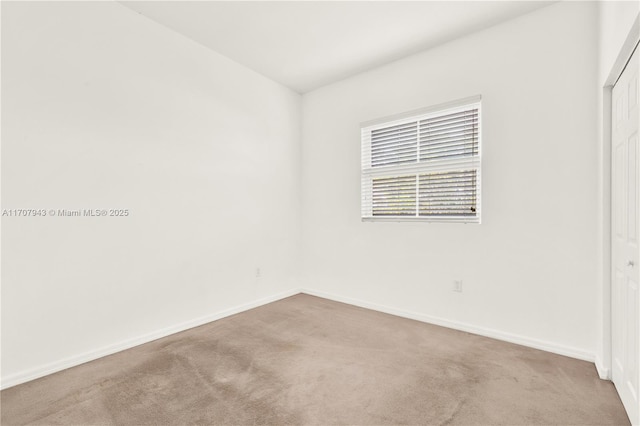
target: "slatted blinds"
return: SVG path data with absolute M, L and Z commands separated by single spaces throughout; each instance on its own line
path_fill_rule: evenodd
M 458 106 L 432 109 L 428 112 L 362 127 L 362 218 L 367 219 L 420 220 L 467 222 L 479 222 L 480 138 L 480 97 Z

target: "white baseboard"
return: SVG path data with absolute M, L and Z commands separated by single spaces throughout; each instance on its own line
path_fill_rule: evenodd
M 134 338 L 123 341 L 94 350 L 3 377 L 1 381 L 0 389 L 4 389 L 109 355 L 220 319 L 279 300 L 301 293 L 349 304 L 423 322 L 467 332 L 542 350 L 586 361 L 595 362 L 600 377 L 608 380 L 610 372 L 599 362 L 595 358 L 594 354 L 579 349 L 487 328 L 404 310 L 329 293 L 308 289 L 292 289 L 283 292 L 172 326 L 168 327 Z
M 595 361 L 594 354 L 580 349 L 540 340 L 492 329 L 432 316 L 403 310 L 391 307 L 329 293 L 307 289 L 302 289 L 301 292 L 307 294 L 356 306 L 386 313 L 406 318 L 450 328 L 525 346 L 569 357 L 591 362 Z
M 607 380 L 611 380 L 611 372 L 610 368 L 606 367 L 603 362 L 601 358 L 597 355 L 595 358 L 595 365 L 600 379 Z
M 287 291 L 263 298 L 178 324 L 136 337 L 70 357 L 6 376 L 1 379 L 0 389 L 4 389 L 42 377 L 75 366 L 143 344 L 217 320 L 300 293 L 300 289 L 292 289 Z

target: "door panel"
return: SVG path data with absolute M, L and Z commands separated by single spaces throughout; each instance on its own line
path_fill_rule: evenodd
M 613 369 L 620 372 L 624 370 L 624 361 L 621 355 L 625 353 L 624 346 L 625 339 L 622 338 L 621 334 L 623 330 L 621 320 L 624 315 L 618 310 L 612 319 L 612 337 Z M 612 295 L 612 302 L 618 309 L 624 306 L 626 308 L 624 304 L 625 276 L 621 270 L 616 269 L 615 274 L 615 278 L 613 282 Z
M 638 401 L 638 327 L 636 322 L 630 321 L 627 328 L 627 335 L 626 340 L 628 343 L 626 348 L 625 377 L 624 381 L 626 382 L 632 400 Z M 629 318 L 638 318 L 638 283 L 633 281 L 629 280 L 627 287 L 628 292 L 626 300 L 627 304 L 627 311 L 626 313 Z
M 636 51 L 613 89 L 612 110 L 612 186 L 611 190 L 612 200 L 612 299 L 612 378 L 631 421 L 635 424 L 640 424 L 640 405 L 639 396 L 640 374 L 640 316 L 639 307 L 640 303 L 638 287 L 640 266 L 638 237 L 640 216 L 639 201 L 640 180 L 639 163 L 640 159 L 638 143 L 638 123 L 640 116 L 638 85 L 639 55 Z
M 627 239 L 628 243 L 637 246 L 637 216 L 638 207 L 636 202 L 637 198 L 638 185 L 637 184 L 637 163 L 638 159 L 637 150 L 637 137 L 631 137 L 629 140 L 627 150 L 628 161 L 627 166 L 627 218 Z

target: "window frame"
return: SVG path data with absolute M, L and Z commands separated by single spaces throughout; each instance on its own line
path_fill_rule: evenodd
M 378 119 L 361 123 L 361 221 L 366 222 L 416 222 L 439 223 L 467 223 L 480 224 L 482 213 L 481 205 L 482 193 L 482 97 L 478 95 Z M 472 109 L 478 109 L 477 139 L 478 147 L 477 155 L 447 159 L 440 159 L 420 162 L 420 139 L 417 140 L 416 162 L 399 164 L 385 165 L 375 167 L 371 165 L 371 132 L 376 130 L 423 120 Z M 437 172 L 460 172 L 466 170 L 476 170 L 476 194 L 475 216 L 420 216 L 419 199 L 419 175 Z M 415 174 L 417 178 L 416 189 L 416 216 L 373 216 L 372 187 L 372 179 L 394 176 L 398 177 Z

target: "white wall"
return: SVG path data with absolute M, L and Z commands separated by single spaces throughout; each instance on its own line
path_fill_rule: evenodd
M 640 12 L 640 1 L 636 0 L 628 0 L 624 1 L 602 1 L 598 2 L 598 42 L 599 82 L 604 82 L 608 76 L 618 56 L 623 45 L 627 38 L 635 20 Z
M 598 39 L 597 126 L 598 200 L 599 209 L 597 219 L 598 267 L 597 274 L 599 278 L 597 288 L 597 338 L 596 363 L 601 378 L 609 378 L 611 365 L 610 318 L 610 255 L 610 172 L 610 88 L 622 69 L 626 60 L 630 56 L 633 46 L 626 43 L 630 40 L 638 39 L 638 28 L 632 29 L 640 14 L 640 1 L 598 1 Z M 635 36 L 630 34 L 635 30 Z
M 129 208 L 129 218 L 54 217 L 34 218 L 2 217 L 2 383 L 6 386 L 101 353 L 120 343 L 169 328 L 292 289 L 299 233 L 300 96 L 289 90 L 113 2 L 2 3 L 2 208 L 87 209 Z M 263 278 L 255 279 L 255 267 L 261 267 Z
M 596 138 L 596 3 L 586 2 L 562 2 L 456 41 L 306 94 L 303 99 L 303 245 L 305 286 L 337 298 L 386 309 L 531 344 L 591 360 L 596 347 L 596 217 L 597 213 Z M 482 225 L 408 223 L 363 223 L 360 219 L 360 122 L 479 94 L 483 96 L 483 148 Z M 464 293 L 452 293 L 452 281 L 463 279 Z

